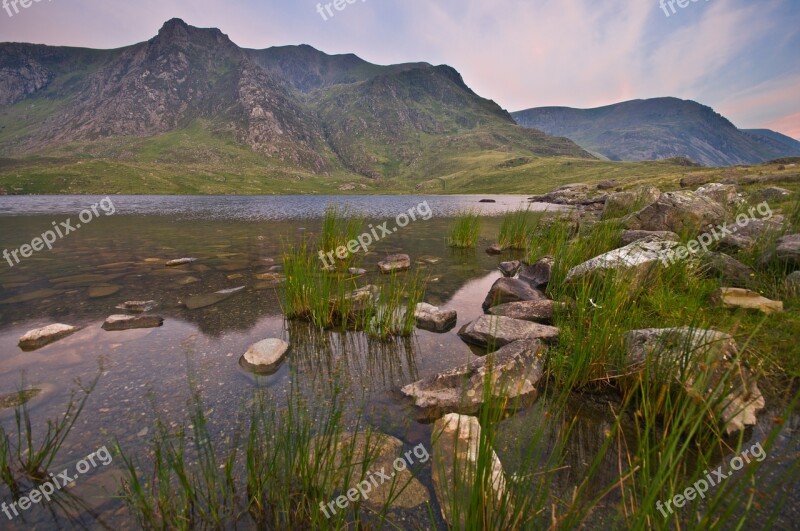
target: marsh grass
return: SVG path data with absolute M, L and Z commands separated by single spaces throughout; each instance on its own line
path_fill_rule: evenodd
M 448 245 L 455 248 L 464 249 L 474 248 L 477 244 L 479 239 L 481 224 L 480 212 L 473 210 L 468 210 L 458 214 L 452 225 L 448 241 Z
M 503 217 L 499 231 L 498 242 L 499 246 L 503 249 L 507 249 L 524 250 L 528 248 L 535 226 L 536 220 L 541 215 L 531 212 L 529 208 L 524 209 L 520 208 L 515 211 L 509 211 Z
M 338 268 L 344 271 L 353 266 L 357 258 L 357 253 L 350 253 L 348 245 L 351 241 L 355 241 L 362 232 L 365 219 L 360 216 L 355 216 L 346 208 L 330 205 L 326 209 L 324 214 L 320 238 L 318 243 L 321 251 L 326 254 L 332 252 Z M 346 257 L 342 258 L 336 254 L 340 251 Z

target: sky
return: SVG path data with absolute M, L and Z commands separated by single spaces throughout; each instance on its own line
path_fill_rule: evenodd
M 671 96 L 698 101 L 715 109 L 741 128 L 771 128 L 800 140 L 800 0 L 678 0 L 688 5 L 659 6 L 660 0 L 353 0 L 340 11 L 331 6 L 332 17 L 318 0 L 138 0 L 132 3 L 113 0 L 35 0 L 17 13 L 0 10 L 0 42 L 12 41 L 112 49 L 152 38 L 165 21 L 176 16 L 197 27 L 218 27 L 241 47 L 258 48 L 290 44 L 309 44 L 327 53 L 354 53 L 371 63 L 386 64 L 421 61 L 454 66 L 474 92 L 494 100 L 509 111 L 551 105 L 590 108 L 632 99 Z

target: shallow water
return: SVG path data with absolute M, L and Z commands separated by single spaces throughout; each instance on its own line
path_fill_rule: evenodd
M 117 440 L 127 452 L 142 456 L 154 431 L 155 412 L 169 424 L 186 422 L 190 376 L 202 393 L 212 432 L 220 441 L 232 436 L 242 405 L 258 387 L 277 397 L 286 396 L 292 374 L 310 397 L 325 391 L 338 375 L 349 383 L 353 413 L 365 405 L 364 416 L 371 426 L 401 438 L 407 445 L 430 444 L 430 425 L 418 422 L 415 408 L 396 391 L 401 385 L 474 359 L 476 354 L 454 334 L 461 326 L 482 314 L 481 304 L 492 283 L 500 276 L 495 268 L 500 260 L 481 251 L 496 238 L 499 219 L 486 217 L 478 251 L 453 252 L 444 243 L 451 216 L 466 208 L 478 208 L 489 217 L 526 203 L 524 196 L 492 196 L 498 203 L 477 203 L 483 196 L 443 196 L 136 197 L 114 196 L 115 215 L 102 215 L 13 267 L 0 263 L 0 395 L 14 392 L 21 383 L 46 391 L 28 404 L 39 427 L 61 413 L 77 378 L 89 382 L 102 364 L 103 374 L 57 463 L 71 463 Z M 418 330 L 412 338 L 387 344 L 369 341 L 359 333 L 316 332 L 306 325 L 283 321 L 278 289 L 255 279 L 256 274 L 280 270 L 282 244 L 319 232 L 321 215 L 328 204 L 345 204 L 377 225 L 425 201 L 431 207 L 432 219 L 415 221 L 373 245 L 359 264 L 369 271 L 362 283 L 377 279 L 376 263 L 387 253 L 403 251 L 415 259 L 427 255 L 440 258 L 439 263 L 419 265 L 430 278 L 425 301 L 459 311 L 457 328 L 443 335 Z M 56 197 L 0 197 L 0 249 L 14 249 L 101 199 L 82 196 Z M 121 462 L 82 477 L 73 490 L 91 509 L 76 510 L 78 520 L 88 527 L 130 525 L 124 505 L 105 497 L 114 493 Z M 574 409 L 562 415 L 577 418 L 570 469 L 558 489 L 569 492 L 604 441 L 604 429 L 614 422 L 607 408 L 589 405 L 576 397 Z M 549 405 L 543 401 L 504 420 L 499 454 L 510 470 L 526 468 L 518 448 L 534 424 L 555 432 L 561 427 L 543 414 Z M 238 360 L 250 344 L 268 337 L 283 337 L 293 346 L 289 357 L 276 375 L 255 377 L 239 367 Z M 166 318 L 162 328 L 107 333 L 99 327 L 123 300 L 157 300 L 156 313 Z M 59 321 L 83 327 L 79 332 L 34 352 L 21 352 L 16 343 L 26 331 Z M 240 286 L 245 290 L 216 305 L 189 311 L 179 303 L 192 296 Z M 10 522 L 24 529 L 35 521 L 42 530 L 68 524 L 61 516 L 58 525 L 42 510 L 27 513 L 28 523 Z M 164 260 L 196 256 L 197 263 L 165 269 Z M 792 421 L 787 423 L 786 455 L 797 453 Z M 89 289 L 100 286 L 120 288 L 111 296 L 90 298 Z M 13 423 L 13 411 L 0 410 L 3 427 Z M 616 463 L 607 463 L 605 476 L 613 480 Z M 768 414 L 753 433 L 769 429 Z

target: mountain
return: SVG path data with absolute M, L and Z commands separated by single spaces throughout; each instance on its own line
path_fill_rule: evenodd
M 593 109 L 579 109 L 564 107 L 542 107 L 511 113 L 518 124 L 540 130 L 550 135 L 564 136 L 573 140 L 587 150 L 611 160 L 624 161 L 656 160 L 677 157 L 686 157 L 698 163 L 709 166 L 723 166 L 759 163 L 781 157 L 800 155 L 800 143 L 777 133 L 765 130 L 745 131 L 737 129 L 731 122 L 710 108 L 693 101 L 674 98 L 656 98 L 644 100 L 635 100 Z
M 495 151 L 504 159 L 562 156 L 589 159 L 594 158 L 568 139 L 551 137 L 516 125 L 509 113 L 473 92 L 453 68 L 422 63 L 378 66 L 351 55 L 328 55 L 309 46 L 286 46 L 257 50 L 240 48 L 218 29 L 200 29 L 173 18 L 149 41 L 114 50 L 94 50 L 13 43 L 0 44 L 0 165 L 0 169 L 37 164 L 34 174 L 49 165 L 73 168 L 83 164 L 98 168 L 101 161 L 118 171 L 140 172 L 143 165 L 173 165 L 178 172 L 192 171 L 210 178 L 246 166 L 250 174 L 295 180 L 310 176 L 359 176 L 369 178 L 434 178 L 462 171 L 486 151 Z M 86 168 L 74 171 L 87 176 Z

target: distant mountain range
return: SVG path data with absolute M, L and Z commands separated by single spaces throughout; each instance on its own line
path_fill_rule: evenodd
M 517 123 L 549 134 L 567 137 L 594 154 L 616 161 L 636 161 L 686 157 L 695 162 L 709 166 L 725 166 L 743 164 L 756 164 L 783 157 L 800 156 L 800 141 L 767 129 L 741 130 L 711 108 L 693 101 L 667 97 L 643 100 L 635 100 L 592 109 L 578 109 L 566 107 L 540 107 L 512 113 Z
M 453 68 L 422 63 L 377 66 L 352 55 L 330 56 L 309 46 L 288 46 L 257 50 L 239 48 L 218 29 L 198 29 L 175 18 L 165 23 L 156 37 L 149 41 L 114 50 L 95 50 L 14 43 L 0 44 L 0 156 L 9 159 L 45 157 L 57 161 L 85 157 L 103 160 L 232 166 L 243 160 L 263 165 L 268 172 L 290 176 L 304 175 L 355 174 L 372 178 L 412 176 L 436 177 L 456 172 L 487 151 L 503 152 L 504 158 L 561 156 L 594 159 L 572 141 L 518 126 L 500 106 L 475 94 Z

